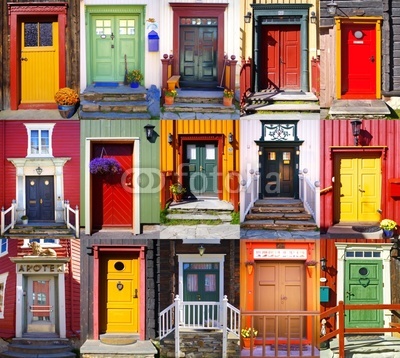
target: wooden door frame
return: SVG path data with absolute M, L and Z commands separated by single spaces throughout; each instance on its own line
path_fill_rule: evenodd
M 173 11 L 173 45 L 174 63 L 173 74 L 180 74 L 180 19 L 183 17 L 214 17 L 218 19 L 217 30 L 217 81 L 219 81 L 223 69 L 224 53 L 224 33 L 225 23 L 224 19 L 225 11 L 228 5 L 227 3 L 223 4 L 213 4 L 209 3 L 205 4 L 195 3 L 191 4 L 185 3 L 169 3 Z
M 309 92 L 309 75 L 308 40 L 309 22 L 308 13 L 313 4 L 251 4 L 254 16 L 253 22 L 253 47 L 252 51 L 255 65 L 253 70 L 254 86 L 254 92 L 259 91 L 259 76 L 256 69 L 261 62 L 263 37 L 261 35 L 261 27 L 271 25 L 300 25 L 300 89 L 305 92 Z
M 93 249 L 93 288 L 88 288 L 93 290 L 93 340 L 99 340 L 100 322 L 100 280 L 105 279 L 100 277 L 100 267 L 102 259 L 105 255 L 112 253 L 119 254 L 122 258 L 125 254 L 127 255 L 138 254 L 139 266 L 139 287 L 138 306 L 139 332 L 140 340 L 145 340 L 146 338 L 145 330 L 146 324 L 146 259 L 145 254 L 146 246 L 120 246 L 98 245 L 93 245 L 91 249 Z
M 66 39 L 67 15 L 68 3 L 44 2 L 42 3 L 8 3 L 8 23 L 10 30 L 10 69 L 15 69 L 10 71 L 10 110 L 17 110 L 19 106 L 21 98 L 21 63 L 20 59 L 21 43 L 21 23 L 24 19 L 35 16 L 35 19 L 45 19 L 51 16 L 56 16 L 59 29 L 58 34 L 59 60 L 59 88 L 66 87 L 66 45 L 65 47 Z M 56 103 L 52 104 L 32 104 L 31 108 L 52 109 L 57 108 Z
M 375 99 L 381 99 L 381 63 L 382 43 L 381 36 L 382 17 L 335 17 L 336 55 L 336 99 L 342 99 L 342 85 L 341 81 L 342 71 L 341 65 L 342 47 L 341 34 L 342 36 L 341 27 L 342 24 L 352 24 L 356 25 L 365 24 L 375 24 L 376 46 L 376 62 L 375 60 L 376 68 L 376 84 Z
M 217 176 L 217 192 L 219 200 L 223 200 L 223 185 L 222 168 L 224 155 L 223 148 L 223 142 L 224 136 L 223 134 L 209 135 L 205 134 L 195 135 L 191 135 L 179 134 L 178 137 L 178 144 L 179 158 L 178 169 L 177 167 L 179 177 L 183 178 L 184 153 L 186 145 L 190 142 L 217 142 L 217 174 L 220 173 L 222 174 Z

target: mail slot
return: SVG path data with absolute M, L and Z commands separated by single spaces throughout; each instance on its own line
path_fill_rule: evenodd
M 390 196 L 395 197 L 400 197 L 400 178 L 392 178 L 394 179 L 389 179 L 389 192 Z
M 324 303 L 329 302 L 329 298 L 330 288 L 326 286 L 322 286 L 321 288 L 320 286 L 320 302 Z

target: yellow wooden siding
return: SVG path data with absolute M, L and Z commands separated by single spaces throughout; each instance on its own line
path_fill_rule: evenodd
M 229 200 L 228 181 L 229 171 L 235 170 L 239 172 L 239 152 L 238 147 L 239 139 L 239 120 L 161 120 L 161 171 L 177 171 L 181 153 L 178 150 L 178 136 L 183 134 L 190 135 L 197 135 L 206 134 L 215 135 L 222 134 L 225 136 L 224 141 L 222 166 L 219 170 L 223 176 L 223 200 Z M 174 138 L 174 145 L 168 144 L 168 136 L 170 132 Z M 234 143 L 230 144 L 228 138 L 229 133 L 233 133 Z

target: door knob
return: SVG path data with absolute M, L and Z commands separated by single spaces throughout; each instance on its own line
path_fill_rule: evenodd
M 281 295 L 281 300 L 287 300 L 287 296 L 283 295 Z
M 24 57 L 20 57 L 22 58 L 19 60 L 24 61 L 28 61 L 28 58 Z
M 200 165 L 199 169 L 201 173 L 203 170 L 203 166 Z
M 197 298 L 200 302 L 201 298 L 200 293 L 199 295 L 198 293 Z
M 374 62 L 375 60 L 374 56 L 372 56 L 369 58 L 371 62 Z
M 43 200 L 44 199 L 40 198 L 40 204 L 43 204 Z

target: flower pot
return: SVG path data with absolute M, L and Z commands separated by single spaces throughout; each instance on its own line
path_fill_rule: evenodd
M 75 114 L 77 109 L 77 105 L 76 104 L 74 105 L 58 105 L 58 109 L 60 114 L 62 118 L 66 119 L 70 118 Z
M 174 97 L 167 97 L 166 95 L 165 100 L 165 104 L 170 105 L 174 103 Z
M 22 224 L 24 225 L 28 225 L 28 219 L 24 219 L 23 221 L 22 219 Z
M 246 338 L 242 337 L 243 343 L 243 347 L 247 349 L 251 348 L 250 347 L 250 338 Z
M 139 87 L 139 83 L 137 82 L 132 82 L 130 85 L 131 88 L 138 88 Z
M 183 201 L 182 196 L 183 198 L 183 194 L 175 194 L 174 192 L 173 196 L 173 200 L 176 202 L 181 202 Z
M 393 230 L 389 230 L 383 229 L 383 233 L 384 237 L 389 238 L 393 237 Z
M 231 97 L 223 97 L 223 105 L 226 106 L 231 106 L 233 101 L 233 98 Z

